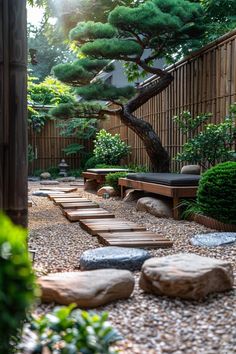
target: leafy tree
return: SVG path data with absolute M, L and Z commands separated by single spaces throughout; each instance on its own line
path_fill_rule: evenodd
M 189 137 L 189 141 L 183 145 L 183 151 L 177 154 L 176 159 L 178 161 L 186 161 L 190 163 L 197 163 L 205 169 L 209 167 L 214 166 L 218 163 L 228 161 L 234 159 L 235 155 L 235 151 L 232 150 L 233 145 L 236 141 L 236 130 L 235 126 L 236 110 L 236 105 L 232 105 L 230 109 L 230 116 L 225 118 L 224 122 L 217 124 L 208 124 L 204 126 L 201 132 L 194 136 L 195 131 L 201 124 L 209 118 L 210 114 L 202 115 L 193 118 L 189 112 L 184 112 L 180 117 L 174 117 L 174 119 L 178 124 L 182 132 Z
M 119 114 L 123 123 L 133 130 L 142 140 L 151 162 L 153 170 L 162 172 L 169 170 L 169 157 L 158 136 L 150 124 L 135 116 L 135 111 L 152 97 L 160 93 L 172 82 L 173 78 L 171 74 L 153 64 L 155 59 L 164 58 L 168 60 L 176 53 L 187 53 L 189 48 L 193 49 L 197 47 L 202 39 L 205 27 L 204 13 L 200 5 L 186 0 L 148 0 L 133 7 L 119 6 L 110 12 L 106 23 L 96 22 L 91 21 L 78 23 L 70 32 L 70 40 L 78 49 L 79 60 L 72 64 L 60 64 L 53 69 L 57 78 L 76 87 L 76 92 L 87 101 L 94 100 L 109 100 L 117 105 L 117 109 L 110 110 L 106 107 L 92 112 L 92 117 L 102 118 L 106 114 L 112 115 Z M 156 75 L 157 79 L 153 84 L 139 88 L 135 95 L 134 88 L 128 87 L 119 89 L 95 79 L 97 74 L 111 59 L 121 60 L 127 62 L 127 70 L 132 72 L 139 68 L 144 72 Z M 81 116 L 81 110 L 79 102 L 76 107 L 62 106 L 62 116 L 68 110 L 69 114 Z M 58 107 L 57 116 L 60 116 L 60 107 Z M 147 50 L 150 55 L 146 56 Z

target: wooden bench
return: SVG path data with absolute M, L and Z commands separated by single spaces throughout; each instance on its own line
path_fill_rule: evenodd
M 106 175 L 110 173 L 123 172 L 128 172 L 128 170 L 126 169 L 114 169 L 110 168 L 112 169 L 90 169 L 84 172 L 82 172 L 82 175 L 84 179 L 84 183 L 86 183 L 86 180 L 90 179 L 96 181 L 98 185 L 104 184 Z
M 120 178 L 118 183 L 121 188 L 121 198 L 125 197 L 124 196 L 124 188 L 130 188 L 137 189 L 156 194 L 172 198 L 173 200 L 173 215 L 174 219 L 180 219 L 180 210 L 179 205 L 181 197 L 182 198 L 196 197 L 198 186 L 172 186 L 161 184 L 147 182 L 128 179 L 129 178 Z

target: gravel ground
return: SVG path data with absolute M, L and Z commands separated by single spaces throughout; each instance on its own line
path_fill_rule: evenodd
M 157 297 L 146 294 L 138 288 L 139 273 L 135 272 L 136 288 L 129 300 L 121 301 L 102 307 L 98 311 L 108 311 L 111 323 L 121 332 L 125 339 L 118 344 L 119 353 L 134 354 L 153 354 L 172 353 L 179 354 L 183 353 L 190 354 L 229 354 L 236 353 L 236 327 L 235 290 L 222 294 L 211 295 L 201 302 L 185 301 L 178 299 L 170 299 L 166 297 Z M 79 258 L 83 251 L 100 246 L 96 238 L 91 236 L 80 228 L 79 223 L 70 223 L 61 213 L 59 209 L 48 198 L 32 196 L 33 207 L 29 209 L 29 228 L 30 232 L 29 247 L 36 250 L 35 268 L 39 275 L 51 272 L 77 270 L 79 266 Z M 190 245 L 189 241 L 190 237 L 197 233 L 211 232 L 213 231 L 193 222 L 157 218 L 147 213 L 135 211 L 135 203 L 125 203 L 117 198 L 112 198 L 105 200 L 93 194 L 82 191 L 83 196 L 87 197 L 91 200 L 98 201 L 101 206 L 114 213 L 116 217 L 132 221 L 174 241 L 173 247 L 169 249 L 149 250 L 153 256 L 160 256 L 182 252 L 191 252 L 204 256 L 208 256 L 229 261 L 233 264 L 236 273 L 235 257 L 236 253 L 236 246 L 217 247 L 212 249 L 201 248 Z M 36 183 L 31 183 L 30 187 L 32 192 L 40 186 Z M 48 311 L 51 307 L 43 305 L 37 311 Z

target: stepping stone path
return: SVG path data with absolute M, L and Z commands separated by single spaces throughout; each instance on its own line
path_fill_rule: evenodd
M 91 209 L 75 210 L 71 210 L 66 212 L 65 214 L 67 218 L 71 221 L 79 221 L 83 219 L 89 219 L 87 218 L 94 219 L 113 218 L 115 217 L 114 214 L 110 213 L 106 210 L 102 208 L 95 208 L 93 209 L 89 208 Z
M 41 181 L 40 184 L 43 185 L 58 185 L 59 183 L 59 181 L 53 180 L 44 180 L 46 181 Z
M 149 253 L 145 250 L 133 248 L 129 248 L 129 249 L 121 247 L 107 247 L 103 248 L 99 248 L 85 251 L 82 255 L 80 259 L 80 270 L 89 270 L 110 268 L 121 269 L 126 269 L 134 271 L 136 270 L 140 270 L 142 265 L 145 261 L 151 257 Z
M 79 308 L 94 308 L 111 302 L 117 300 L 129 298 L 133 291 L 135 282 L 132 273 L 126 270 L 108 269 L 103 269 L 101 270 L 96 270 L 80 272 L 70 272 L 49 274 L 38 279 L 38 283 L 41 289 L 41 297 L 43 302 L 54 302 L 58 304 L 65 305 L 76 303 Z
M 107 246 L 116 246 L 133 247 L 137 248 L 144 247 L 158 248 L 163 247 L 171 247 L 174 243 L 161 236 L 146 230 L 147 229 L 136 224 L 136 223 L 115 218 L 114 214 L 111 213 L 104 209 L 99 207 L 99 205 L 84 198 L 81 197 L 77 192 L 60 195 L 49 194 L 49 198 L 54 201 L 54 203 L 62 208 L 62 213 L 72 222 L 79 221 L 82 228 L 93 236 L 97 236 L 100 243 Z M 56 193 L 56 188 L 52 191 Z M 59 192 L 62 188 L 58 188 Z
M 200 299 L 211 293 L 217 292 L 221 292 L 232 289 L 233 285 L 233 270 L 231 264 L 228 262 L 206 257 L 199 256 L 195 254 L 178 254 L 157 258 L 152 258 L 146 261 L 143 265 L 139 283 L 141 288 L 145 291 L 157 295 L 164 295 L 172 297 L 179 297 L 185 299 L 199 300 Z
M 127 232 L 121 232 L 99 233 L 97 236 L 99 242 L 104 245 L 128 247 L 139 247 L 162 248 L 171 247 L 173 244 L 173 242 L 164 238 L 164 237 L 160 236 L 149 231 L 143 230 L 145 231 Z
M 236 233 L 228 232 L 214 232 L 216 233 L 198 234 L 193 237 L 192 237 L 190 241 L 192 245 L 202 247 L 210 247 L 225 246 L 234 244 L 236 241 Z
M 75 187 L 41 187 L 40 190 L 54 191 L 59 192 L 63 192 L 68 193 L 76 191 L 78 189 Z

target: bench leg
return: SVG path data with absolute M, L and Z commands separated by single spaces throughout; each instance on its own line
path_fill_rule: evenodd
M 120 186 L 121 194 L 121 199 L 125 198 L 124 197 L 124 186 L 122 185 Z
M 173 215 L 174 219 L 179 220 L 180 218 L 180 210 L 179 203 L 180 201 L 178 197 L 174 197 L 173 200 Z

